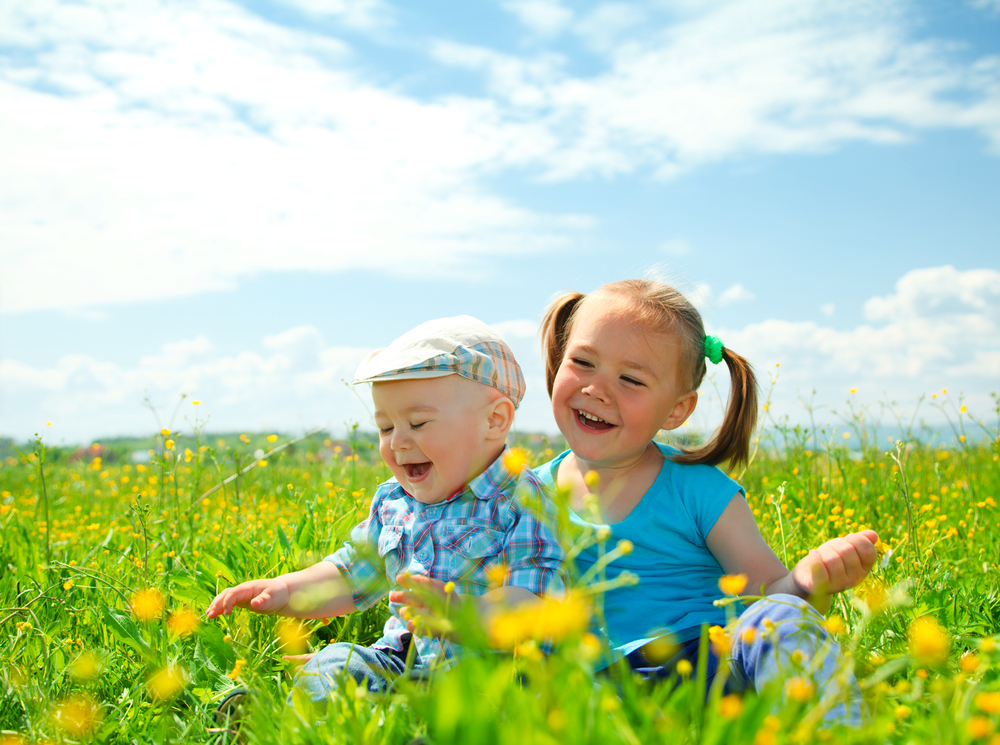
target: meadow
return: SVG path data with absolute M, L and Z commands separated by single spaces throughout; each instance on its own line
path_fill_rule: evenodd
M 855 672 L 872 716 L 860 730 L 822 728 L 820 696 L 803 667 L 761 694 L 729 695 L 691 674 L 653 687 L 626 673 L 593 674 L 601 642 L 586 630 L 586 608 L 599 609 L 600 596 L 582 587 L 575 596 L 587 602 L 554 604 L 544 617 L 503 619 L 514 632 L 506 653 L 477 655 L 428 682 L 401 680 L 390 695 L 373 696 L 345 682 L 345 694 L 332 701 L 318 724 L 306 710 L 285 706 L 295 665 L 281 657 L 336 641 L 369 643 L 378 637 L 386 612 L 384 605 L 350 616 L 300 625 L 243 611 L 208 622 L 203 610 L 220 589 L 246 579 L 300 569 L 333 551 L 362 517 L 377 485 L 390 476 L 370 438 L 354 428 L 343 442 L 318 433 L 293 439 L 276 433 L 209 435 L 199 426 L 154 432 L 135 458 L 127 447 L 104 444 L 78 449 L 48 446 L 43 436 L 5 455 L 0 471 L 0 743 L 57 742 L 151 743 L 233 741 L 231 734 L 208 732 L 217 703 L 230 689 L 243 686 L 253 692 L 240 738 L 249 743 L 469 743 L 810 743 L 1000 743 L 1000 426 L 997 411 L 969 412 L 959 398 L 943 392 L 934 399 L 945 424 L 937 429 L 901 424 L 897 437 L 884 437 L 868 411 L 852 408 L 838 426 L 804 427 L 771 421 L 762 429 L 750 464 L 739 477 L 766 540 L 789 566 L 829 537 L 871 526 L 881 534 L 879 563 L 865 585 L 835 598 L 824 624 L 841 645 L 843 669 Z M 530 465 L 545 462 L 559 444 L 524 436 L 518 444 Z M 552 655 L 541 654 L 538 635 L 561 641 Z

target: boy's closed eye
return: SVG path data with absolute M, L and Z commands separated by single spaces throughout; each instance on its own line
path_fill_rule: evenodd
M 629 384 L 637 386 L 642 386 L 646 385 L 643 382 L 629 376 L 621 376 L 621 380 Z

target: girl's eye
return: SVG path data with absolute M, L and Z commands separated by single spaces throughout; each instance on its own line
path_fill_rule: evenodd
M 592 363 L 587 360 L 580 358 L 572 358 L 572 362 L 576 365 L 583 367 L 593 367 Z
M 418 430 L 423 427 L 426 423 L 427 422 L 420 422 L 422 423 L 411 424 L 410 426 L 412 430 Z
M 393 428 L 394 427 L 390 427 L 382 428 L 380 427 L 378 430 L 380 435 L 386 435 L 392 432 Z

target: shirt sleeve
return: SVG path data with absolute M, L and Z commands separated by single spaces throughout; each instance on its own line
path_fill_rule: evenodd
M 380 508 L 387 490 L 380 487 L 374 496 L 366 519 L 353 528 L 349 537 L 341 548 L 325 558 L 336 566 L 351 590 L 355 607 L 359 610 L 365 610 L 373 606 L 388 594 L 390 587 L 385 568 L 385 562 L 379 551 L 379 543 L 383 528 Z
M 508 567 L 505 584 L 525 588 L 537 595 L 564 593 L 566 587 L 563 567 L 564 553 L 555 533 L 556 519 L 555 505 L 533 473 L 526 479 L 523 471 L 511 503 L 515 514 L 515 522 L 508 538 L 504 560 Z

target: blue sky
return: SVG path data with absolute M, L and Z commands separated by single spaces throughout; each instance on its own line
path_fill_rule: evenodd
M 942 389 L 986 417 L 1000 374 L 1000 1 L 947 3 L 780 0 L 575 3 L 541 0 L 400 3 L 383 0 L 35 1 L 0 4 L 0 435 L 71 443 L 156 430 L 146 397 L 166 421 L 183 393 L 201 405 L 182 404 L 173 426 L 184 430 L 208 416 L 208 429 L 282 430 L 368 422 L 365 391 L 346 386 L 360 357 L 427 318 L 469 313 L 501 328 L 523 363 L 530 389 L 518 417 L 519 429 L 553 431 L 534 333 L 550 297 L 630 276 L 654 275 L 679 284 L 702 311 L 709 329 L 756 363 L 765 382 L 778 373 L 770 415 L 804 421 L 802 398 L 813 400 L 821 419 L 837 424 L 848 400 L 877 412 L 880 402 L 896 401 L 909 412 L 926 393 L 921 415 L 936 422 Z M 717 422 L 716 375 L 689 426 L 710 429 Z

